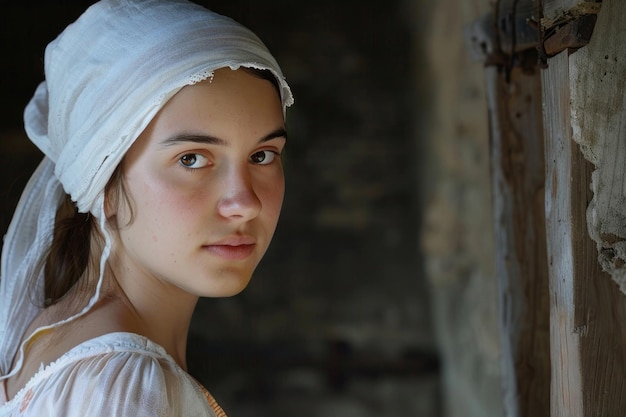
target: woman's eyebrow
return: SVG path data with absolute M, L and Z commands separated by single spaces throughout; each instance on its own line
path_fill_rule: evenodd
M 287 139 L 287 131 L 283 128 L 279 128 L 265 136 L 259 141 L 260 143 L 268 141 L 272 139 L 277 138 L 283 137 L 286 141 Z
M 175 145 L 180 143 L 189 142 L 214 145 L 227 146 L 228 142 L 225 140 L 212 136 L 199 134 L 179 134 L 167 138 L 161 141 L 160 144 L 165 147 Z M 287 140 L 287 133 L 284 128 L 280 128 L 263 137 L 258 141 L 261 143 L 277 138 L 283 137 Z
M 191 142 L 196 143 L 218 145 L 226 146 L 227 142 L 221 139 L 212 136 L 196 134 L 179 134 L 167 138 L 161 141 L 160 144 L 166 147 L 186 142 Z

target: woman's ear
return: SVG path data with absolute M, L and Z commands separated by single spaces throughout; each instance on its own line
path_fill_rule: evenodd
M 119 228 L 129 225 L 133 220 L 133 205 L 131 196 L 127 193 L 123 172 L 122 163 L 113 173 L 104 191 L 104 202 L 103 202 L 105 218 L 110 225 L 115 228 Z
M 111 220 L 117 216 L 120 202 L 120 196 L 123 186 L 122 169 L 121 164 L 114 171 L 105 188 L 104 193 L 104 212 L 106 220 Z
M 112 220 L 116 216 L 118 207 L 117 200 L 119 199 L 112 196 L 110 191 L 107 186 L 107 189 L 105 190 L 104 201 L 104 208 L 105 218 L 108 220 Z

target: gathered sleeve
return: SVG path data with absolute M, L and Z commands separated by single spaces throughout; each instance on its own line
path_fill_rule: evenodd
M 171 417 L 175 416 L 194 417 L 218 417 L 201 386 L 171 360 L 141 352 L 115 351 L 82 358 L 61 366 L 54 364 L 41 371 L 42 375 L 36 376 L 37 384 L 27 384 L 14 400 L 18 402 L 14 409 L 19 416 L 112 417 Z

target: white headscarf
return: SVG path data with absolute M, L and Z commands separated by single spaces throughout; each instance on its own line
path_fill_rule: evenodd
M 7 374 L 27 327 L 42 308 L 29 302 L 33 297 L 43 303 L 43 273 L 38 276 L 35 298 L 29 280 L 51 244 L 56 212 L 65 193 L 69 194 L 81 213 L 89 212 L 98 220 L 105 235 L 105 246 L 101 259 L 98 285 L 89 303 L 80 313 L 50 327 L 72 320 L 88 311 L 98 299 L 104 266 L 110 251 L 110 238 L 104 226 L 104 188 L 130 146 L 168 99 L 183 87 L 206 79 L 217 69 L 246 67 L 271 70 L 278 82 L 284 111 L 294 102 L 291 92 L 276 61 L 256 35 L 238 23 L 185 0 L 103 0 L 93 5 L 47 46 L 45 53 L 45 81 L 39 85 L 24 114 L 25 128 L 28 136 L 46 156 L 27 184 L 5 237 L 0 275 L 0 380 L 14 374 L 21 366 L 21 357 L 11 374 Z

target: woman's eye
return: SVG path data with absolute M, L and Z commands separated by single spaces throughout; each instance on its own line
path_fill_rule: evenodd
M 251 155 L 250 160 L 254 163 L 260 165 L 266 165 L 272 163 L 273 161 L 277 155 L 277 153 L 272 151 L 266 150 L 262 151 L 258 151 Z
M 202 168 L 208 165 L 208 159 L 202 155 L 197 153 L 189 153 L 191 154 L 186 154 L 180 157 L 179 162 L 182 166 L 186 168 L 195 169 Z

